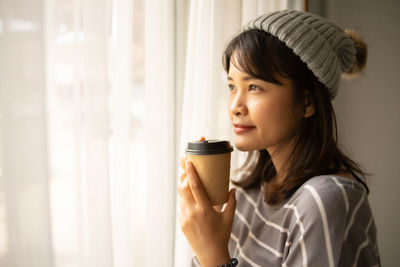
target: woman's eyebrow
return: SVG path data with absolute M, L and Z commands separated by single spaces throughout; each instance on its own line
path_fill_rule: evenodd
M 258 80 L 260 79 L 250 76 L 245 76 L 240 79 L 244 81 L 253 80 Z M 228 77 L 228 80 L 233 81 L 233 77 L 232 79 L 229 75 Z

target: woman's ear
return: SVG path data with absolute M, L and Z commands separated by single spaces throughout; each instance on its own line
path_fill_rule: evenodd
M 310 95 L 309 91 L 306 91 L 305 96 L 304 108 L 305 106 L 304 113 L 304 118 L 308 118 L 315 114 L 315 110 L 311 95 Z

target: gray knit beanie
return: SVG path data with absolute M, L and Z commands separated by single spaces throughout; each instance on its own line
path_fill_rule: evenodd
M 316 15 L 310 13 L 294 10 L 285 10 L 269 13 L 261 16 L 247 24 L 243 29 L 244 31 L 255 29 L 266 31 L 276 37 L 287 45 L 303 61 L 319 80 L 322 83 L 327 87 L 330 92 L 332 100 L 335 97 L 338 87 L 341 74 L 350 71 L 356 60 L 356 49 L 353 40 L 341 29 L 330 21 Z

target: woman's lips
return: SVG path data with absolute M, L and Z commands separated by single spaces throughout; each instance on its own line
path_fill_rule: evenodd
M 255 126 L 251 126 L 238 124 L 233 124 L 234 128 L 235 135 L 236 134 L 241 134 L 246 133 L 256 128 Z

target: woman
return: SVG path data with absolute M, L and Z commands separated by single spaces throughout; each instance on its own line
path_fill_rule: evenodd
M 181 227 L 195 254 L 194 264 L 208 266 L 380 266 L 374 220 L 367 200 L 368 188 L 365 183 L 364 174 L 357 164 L 341 152 L 337 146 L 336 121 L 331 101 L 335 97 L 342 73 L 355 74 L 360 73 L 366 64 L 366 44 L 352 32 L 344 32 L 331 22 L 310 13 L 286 10 L 267 14 L 256 19 L 247 25 L 242 32 L 229 43 L 224 53 L 223 62 L 227 72 L 230 92 L 229 113 L 235 132 L 235 146 L 240 150 L 250 152 L 244 168 L 248 173 L 236 181 L 237 191 L 232 190 L 224 210 L 219 211 L 212 207 L 191 163 L 185 160 L 182 165 L 185 171 L 178 187 L 181 202 L 180 217 Z

